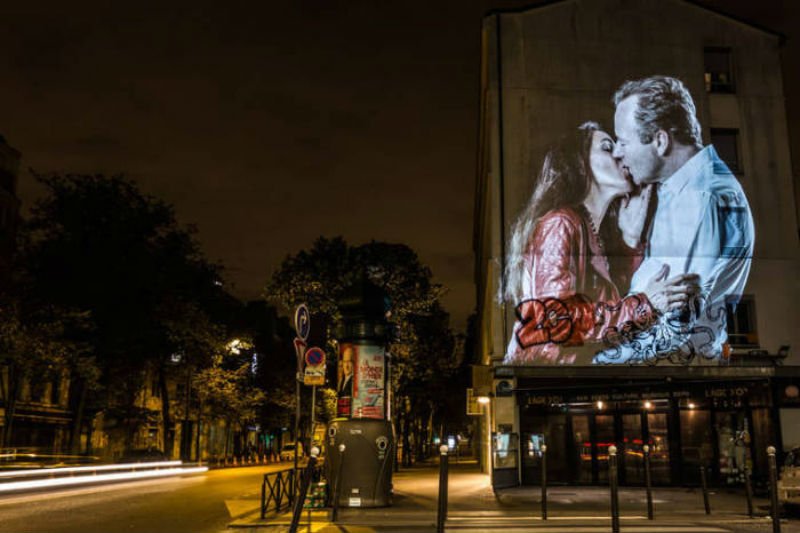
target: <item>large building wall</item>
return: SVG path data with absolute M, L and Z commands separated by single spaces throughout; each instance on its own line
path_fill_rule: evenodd
M 477 191 L 475 247 L 482 351 L 485 364 L 502 357 L 513 317 L 510 308 L 505 310 L 492 299 L 498 288 L 504 253 L 503 239 L 529 195 L 546 147 L 564 132 L 587 120 L 598 120 L 613 132 L 612 94 L 624 80 L 665 73 L 683 79 L 695 99 L 706 145 L 711 128 L 738 128 L 742 171 L 737 175 L 750 202 L 757 230 L 753 265 L 745 293 L 754 295 L 760 346 L 774 354 L 781 345 L 792 345 L 791 363 L 800 363 L 797 301 L 800 296 L 800 278 L 798 237 L 779 57 L 780 37 L 680 0 L 567 0 L 524 11 L 491 14 L 484 19 L 483 74 L 481 98 L 481 136 Z M 710 46 L 730 47 L 734 63 L 735 95 L 707 94 L 704 82 L 704 48 Z

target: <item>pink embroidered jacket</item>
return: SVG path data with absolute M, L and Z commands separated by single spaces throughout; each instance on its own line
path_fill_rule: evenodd
M 591 356 L 604 347 L 601 343 L 614 344 L 617 338 L 629 330 L 646 328 L 656 319 L 657 313 L 644 293 L 621 298 L 617 285 L 609 272 L 609 262 L 594 231 L 589 229 L 589 222 L 576 210 L 566 207 L 548 212 L 537 222 L 525 259 L 524 298 L 515 308 L 517 318 L 503 364 L 591 364 Z M 640 250 L 625 248 L 620 257 L 625 264 L 616 278 L 619 283 L 627 283 L 641 260 Z

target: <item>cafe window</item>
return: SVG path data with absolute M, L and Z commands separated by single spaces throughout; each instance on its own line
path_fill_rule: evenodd
M 711 128 L 710 133 L 711 142 L 719 156 L 733 173 L 739 174 L 743 172 L 743 168 L 740 161 L 739 140 L 739 132 L 737 129 L 725 128 Z
M 731 49 L 723 47 L 706 47 L 704 50 L 704 78 L 706 91 L 710 93 L 734 93 L 735 89 L 732 64 Z
M 730 298 L 726 304 L 728 343 L 734 346 L 753 347 L 759 345 L 756 320 L 755 300 L 753 295 L 744 295 L 740 299 Z

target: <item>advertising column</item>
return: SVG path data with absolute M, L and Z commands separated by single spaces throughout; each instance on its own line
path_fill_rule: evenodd
M 394 440 L 391 423 L 387 415 L 387 389 L 386 326 L 383 314 L 383 294 L 376 287 L 362 284 L 353 289 L 353 297 L 342 306 L 343 318 L 338 337 L 339 345 L 337 372 L 337 418 L 329 425 L 327 441 L 329 474 L 333 487 L 337 484 L 336 476 L 341 472 L 339 505 L 343 507 L 378 507 L 391 505 L 391 483 Z M 339 450 L 343 443 L 344 451 Z

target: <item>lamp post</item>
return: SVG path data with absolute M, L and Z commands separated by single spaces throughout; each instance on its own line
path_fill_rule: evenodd
M 608 459 L 610 492 L 611 504 L 611 517 L 612 533 L 619 533 L 620 529 L 619 511 L 618 490 L 617 453 L 617 446 L 611 445 L 608 451 L 609 455 Z
M 481 454 L 481 459 L 485 458 L 486 459 L 481 461 L 482 469 L 485 472 L 491 472 L 491 445 L 490 408 L 491 399 L 487 396 L 478 396 L 477 401 L 485 410 L 485 419 L 486 417 L 485 431 L 486 436 L 484 442 L 484 446 L 480 447 L 486 452 Z

